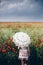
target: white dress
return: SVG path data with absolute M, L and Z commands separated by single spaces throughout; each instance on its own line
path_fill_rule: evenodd
M 28 55 L 27 48 L 24 47 L 20 49 L 19 52 L 19 59 L 27 59 L 28 61 Z

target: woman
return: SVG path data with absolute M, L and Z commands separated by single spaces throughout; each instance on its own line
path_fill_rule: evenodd
M 21 61 L 22 65 L 27 65 L 27 62 L 30 55 L 30 49 L 28 45 L 28 47 L 24 47 L 22 48 L 18 46 L 19 52 L 19 58 Z
M 30 55 L 30 47 L 29 49 L 30 41 L 30 37 L 26 34 L 28 33 L 21 32 L 17 32 L 17 34 L 16 32 L 14 36 L 13 34 L 13 41 L 16 46 L 18 46 L 19 52 L 19 58 L 21 61 L 22 65 L 26 65 L 26 63 L 28 59 L 28 58 Z

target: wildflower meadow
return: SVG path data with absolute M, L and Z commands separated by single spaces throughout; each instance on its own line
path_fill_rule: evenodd
M 19 51 L 17 46 L 15 46 L 15 44 L 13 43 L 13 41 L 12 41 L 12 37 L 16 32 L 23 31 L 23 32 L 26 32 L 30 36 L 30 39 L 31 39 L 31 44 L 30 44 L 30 57 L 28 61 L 28 64 L 30 64 L 30 65 L 36 65 L 37 64 L 37 65 L 43 65 L 43 23 L 5 23 L 3 24 L 3 23 L 0 23 L 0 65 L 4 64 L 3 65 L 17 65 L 17 63 L 18 63 L 18 65 L 22 64 L 20 63 L 20 60 L 18 59 L 18 52 Z M 18 62 L 19 62 L 19 63 Z

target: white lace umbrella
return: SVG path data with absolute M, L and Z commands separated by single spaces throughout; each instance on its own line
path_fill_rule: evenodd
M 26 33 L 22 32 L 17 32 L 17 34 L 16 32 L 14 36 L 13 34 L 13 41 L 16 46 L 24 47 L 28 47 L 28 46 L 30 43 L 30 38 Z

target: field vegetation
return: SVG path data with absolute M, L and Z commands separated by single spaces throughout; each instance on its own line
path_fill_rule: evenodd
M 30 51 L 30 58 L 29 63 L 35 65 L 35 64 L 42 65 L 43 65 L 43 60 L 42 62 L 43 58 L 43 23 L 37 23 L 39 22 L 35 23 L 37 22 L 33 23 L 35 22 L 31 23 L 25 22 L 26 23 L 22 22 L 24 23 L 20 22 L 14 22 L 16 23 L 12 22 L 5 22 L 7 23 L 3 22 L 5 23 L 0 22 L 0 61 L 1 59 L 0 64 L 3 62 L 5 65 L 7 61 L 7 64 L 13 65 L 15 63 L 15 65 L 16 65 L 16 64 L 15 58 L 17 60 L 18 56 L 18 50 L 16 46 L 14 44 L 12 40 L 12 36 L 17 32 L 21 31 L 25 32 L 29 35 L 31 40 L 30 49 L 31 53 Z M 19 64 L 18 65 L 21 63 L 19 62 Z M 5 59 L 5 60 L 4 61 L 4 59 Z M 12 62 L 11 63 L 11 61 L 12 61 Z M 14 61 L 15 61 L 15 62 L 14 62 Z M 18 61 L 17 61 L 17 62 L 18 62 Z

